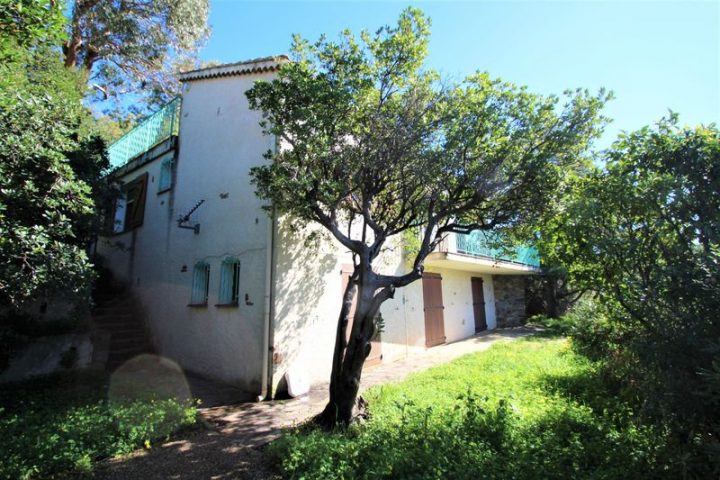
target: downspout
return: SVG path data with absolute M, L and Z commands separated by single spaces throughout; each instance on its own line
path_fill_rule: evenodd
M 272 372 L 271 365 L 272 359 L 271 352 L 273 349 L 273 331 L 272 327 L 273 317 L 273 293 L 274 277 L 275 241 L 276 219 L 275 209 L 273 208 L 270 214 L 268 225 L 267 235 L 265 288 L 264 307 L 263 343 L 262 352 L 262 364 L 261 391 L 256 400 L 260 402 L 268 398 L 269 385 L 272 385 Z M 277 151 L 277 139 L 274 143 L 274 150 Z
M 266 265 L 266 275 L 264 315 L 262 376 L 261 392 L 256 399 L 259 402 L 265 400 L 268 396 L 269 386 L 271 383 L 272 372 L 270 366 L 272 359 L 270 353 L 273 348 L 271 345 L 273 313 L 273 294 L 272 294 L 274 271 L 273 267 L 275 244 L 275 213 L 273 209 L 268 223 Z

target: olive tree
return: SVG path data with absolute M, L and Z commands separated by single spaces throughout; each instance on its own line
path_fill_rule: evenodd
M 276 136 L 286 147 L 267 153 L 268 163 L 251 170 L 259 197 L 270 200 L 275 211 L 309 222 L 317 222 L 354 255 L 354 267 L 338 317 L 328 405 L 317 420 L 324 425 L 348 424 L 357 412 L 357 396 L 364 362 L 369 353 L 380 307 L 400 288 L 422 278 L 424 260 L 447 234 L 476 230 L 510 229 L 538 216 L 566 165 L 575 161 L 599 130 L 602 122 L 599 111 L 607 97 L 604 92 L 594 96 L 582 91 L 567 92 L 566 102 L 560 107 L 558 97 L 537 95 L 479 72 L 456 84 L 441 81 L 438 73 L 423 67 L 429 39 L 429 22 L 418 9 L 406 9 L 395 26 L 383 27 L 373 34 L 364 31 L 359 39 L 346 30 L 337 43 L 323 38 L 312 44 L 297 37 L 294 41 L 294 61 L 285 64 L 274 81 L 256 83 L 247 94 L 252 108 L 264 112 L 262 126 L 267 134 Z M 383 249 L 409 231 L 418 232 L 419 244 L 404 275 L 379 274 L 376 263 Z M 349 341 L 345 341 L 348 317 L 353 299 L 357 300 Z M 352 229 L 362 232 L 358 238 L 349 234 Z

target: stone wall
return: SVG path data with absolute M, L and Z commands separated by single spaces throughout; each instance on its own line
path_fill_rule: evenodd
M 493 275 L 497 324 L 498 328 L 517 326 L 522 324 L 526 320 L 525 291 L 526 276 L 504 275 Z

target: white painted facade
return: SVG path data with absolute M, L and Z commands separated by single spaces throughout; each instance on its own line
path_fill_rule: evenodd
M 340 307 L 343 265 L 351 263 L 350 255 L 337 243 L 325 238 L 309 249 L 289 228 L 290 218 L 272 221 L 250 182 L 250 167 L 264 163 L 263 153 L 275 147 L 275 139 L 263 135 L 258 124 L 262 115 L 249 109 L 245 93 L 255 81 L 272 79 L 277 65 L 287 59 L 277 58 L 222 66 L 184 74 L 180 128 L 176 148 L 157 148 L 158 158 L 145 154 L 142 161 L 132 161 L 115 175 L 124 184 L 146 173 L 148 177 L 143 224 L 130 231 L 99 239 L 96 250 L 104 263 L 121 280 L 128 284 L 141 304 L 156 350 L 179 363 L 184 369 L 239 386 L 262 397 L 275 392 L 290 366 L 304 370 L 312 383 L 328 381 L 337 319 Z M 498 274 L 523 275 L 534 271 L 528 267 L 436 252 L 428 260 L 426 270 L 441 273 L 446 341 L 452 342 L 475 334 L 471 287 L 472 276 L 484 279 L 485 313 L 489 330 L 496 327 L 493 276 Z M 381 337 L 383 361 L 390 361 L 426 349 L 422 282 L 418 281 L 398 291 L 381 309 L 385 327 Z M 235 306 L 217 306 L 221 263 L 229 256 L 240 261 L 239 302 Z M 193 268 L 199 261 L 210 265 L 207 304 L 190 307 Z M 400 273 L 406 268 L 399 247 L 383 255 L 379 266 L 386 273 Z M 159 194 L 157 189 L 162 161 L 174 156 L 174 179 L 172 188 Z M 199 233 L 178 227 L 177 219 L 202 201 L 187 225 L 200 224 Z

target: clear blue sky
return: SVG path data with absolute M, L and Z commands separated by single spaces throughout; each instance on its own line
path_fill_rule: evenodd
M 356 32 L 394 23 L 402 9 L 409 5 L 420 7 L 433 20 L 428 65 L 451 77 L 459 79 L 477 70 L 483 70 L 541 93 L 559 93 L 568 88 L 611 89 L 616 97 L 604 112 L 614 120 L 597 146 L 606 147 L 621 130 L 633 130 L 654 122 L 672 109 L 680 114 L 681 123 L 690 124 L 718 122 L 720 118 L 720 1 L 648 2 L 585 1 L 525 2 L 510 1 L 436 2 L 303 2 L 212 0 L 210 21 L 213 31 L 207 46 L 201 52 L 201 59 L 229 62 L 288 52 L 293 32 L 313 41 L 324 33 L 333 38 L 346 27 Z

